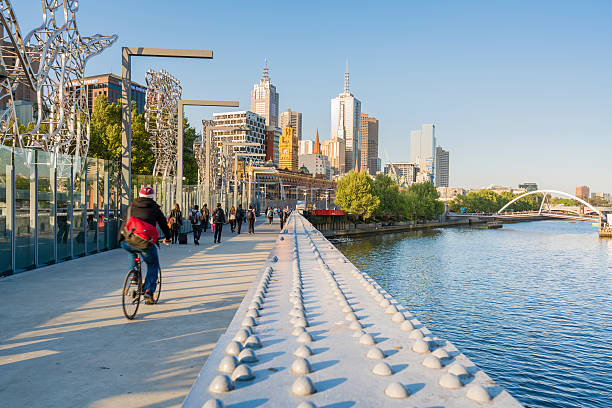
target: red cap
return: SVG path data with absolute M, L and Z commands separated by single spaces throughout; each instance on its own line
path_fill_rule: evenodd
M 146 187 L 142 187 L 139 192 L 139 197 L 148 198 L 154 198 L 155 194 L 155 192 L 153 188 L 148 186 L 144 186 Z

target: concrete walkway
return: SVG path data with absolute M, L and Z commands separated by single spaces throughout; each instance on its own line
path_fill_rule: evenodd
M 173 407 L 181 404 L 220 335 L 224 333 L 253 279 L 266 260 L 280 230 L 276 218 L 272 227 L 259 221 L 254 235 L 230 236 L 229 226 L 225 227 L 222 245 L 213 245 L 210 231 L 202 237 L 200 246 L 162 246 L 160 254 L 163 276 L 163 286 L 159 304 L 151 306 L 142 304 L 134 321 L 127 321 L 122 315 L 120 291 L 128 266 L 126 253 L 122 250 L 115 250 L 70 261 L 5 278 L 0 281 L 0 405 L 10 407 Z

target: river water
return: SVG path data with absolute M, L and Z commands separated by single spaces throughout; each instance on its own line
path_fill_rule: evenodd
M 361 270 L 366 272 L 407 308 L 435 334 L 452 342 L 475 363 L 523 404 L 532 407 L 612 407 L 612 240 L 598 239 L 596 228 L 585 222 L 541 221 L 527 223 L 507 224 L 498 230 L 475 228 L 452 228 L 412 233 L 385 235 L 335 243 L 340 250 Z

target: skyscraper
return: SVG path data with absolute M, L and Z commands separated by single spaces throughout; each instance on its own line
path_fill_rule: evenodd
M 290 109 L 288 109 L 280 114 L 280 124 L 281 130 L 288 126 L 292 127 L 294 129 L 294 133 L 297 137 L 300 142 L 302 139 L 302 113 L 293 111 Z
M 344 162 L 339 164 L 338 170 L 341 175 L 348 171 L 355 168 L 358 160 L 360 160 L 361 132 L 360 124 L 361 120 L 361 102 L 349 91 L 349 83 L 348 60 L 347 63 L 344 84 L 344 91 L 331 100 L 331 125 L 330 138 L 332 142 L 343 139 L 345 147 Z M 333 163 L 331 156 L 330 163 Z
M 274 85 L 270 82 L 269 72 L 266 58 L 262 77 L 259 84 L 255 84 L 251 94 L 251 111 L 265 118 L 265 124 L 268 126 L 278 126 L 279 120 L 279 96 Z
M 375 176 L 378 169 L 378 131 L 379 123 L 377 119 L 365 113 L 361 113 L 361 169 L 367 171 L 370 175 Z
M 449 152 L 445 150 L 442 147 L 438 146 L 436 147 L 435 164 L 436 165 L 435 172 L 435 187 L 449 187 Z
M 412 130 L 410 136 L 410 152 L 411 162 L 419 167 L 420 173 L 427 174 L 427 178 L 433 183 L 434 181 L 436 148 L 435 127 L 433 124 L 423 124 L 420 130 Z

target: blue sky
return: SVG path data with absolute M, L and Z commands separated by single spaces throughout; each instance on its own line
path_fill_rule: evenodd
M 89 61 L 86 72 L 90 75 L 111 71 L 120 74 L 120 46 L 213 49 L 214 60 L 133 59 L 133 80 L 143 82 L 146 69 L 166 69 L 182 81 L 184 99 L 239 99 L 242 109 L 250 109 L 250 89 L 260 79 L 264 58 L 268 58 L 272 79 L 280 95 L 280 108 L 303 112 L 305 138 L 313 138 L 317 127 L 322 139 L 329 138 L 330 100 L 342 90 L 345 59 L 349 59 L 352 91 L 362 102 L 362 110 L 380 119 L 380 156 L 385 161 L 385 149 L 393 161 L 409 161 L 409 131 L 425 123 L 436 123 L 438 143 L 450 151 L 450 182 L 452 186 L 480 187 L 491 184 L 516 185 L 530 180 L 542 187 L 574 192 L 576 185 L 588 184 L 592 191 L 612 191 L 612 23 L 612 1 L 389 1 L 229 2 L 133 0 L 81 1 L 78 19 L 81 34 L 118 33 L 119 41 L 110 49 Z M 27 32 L 41 21 L 39 0 L 18 0 L 14 6 L 23 31 Z M 220 109 L 187 108 L 186 115 L 199 130 L 201 121 Z

